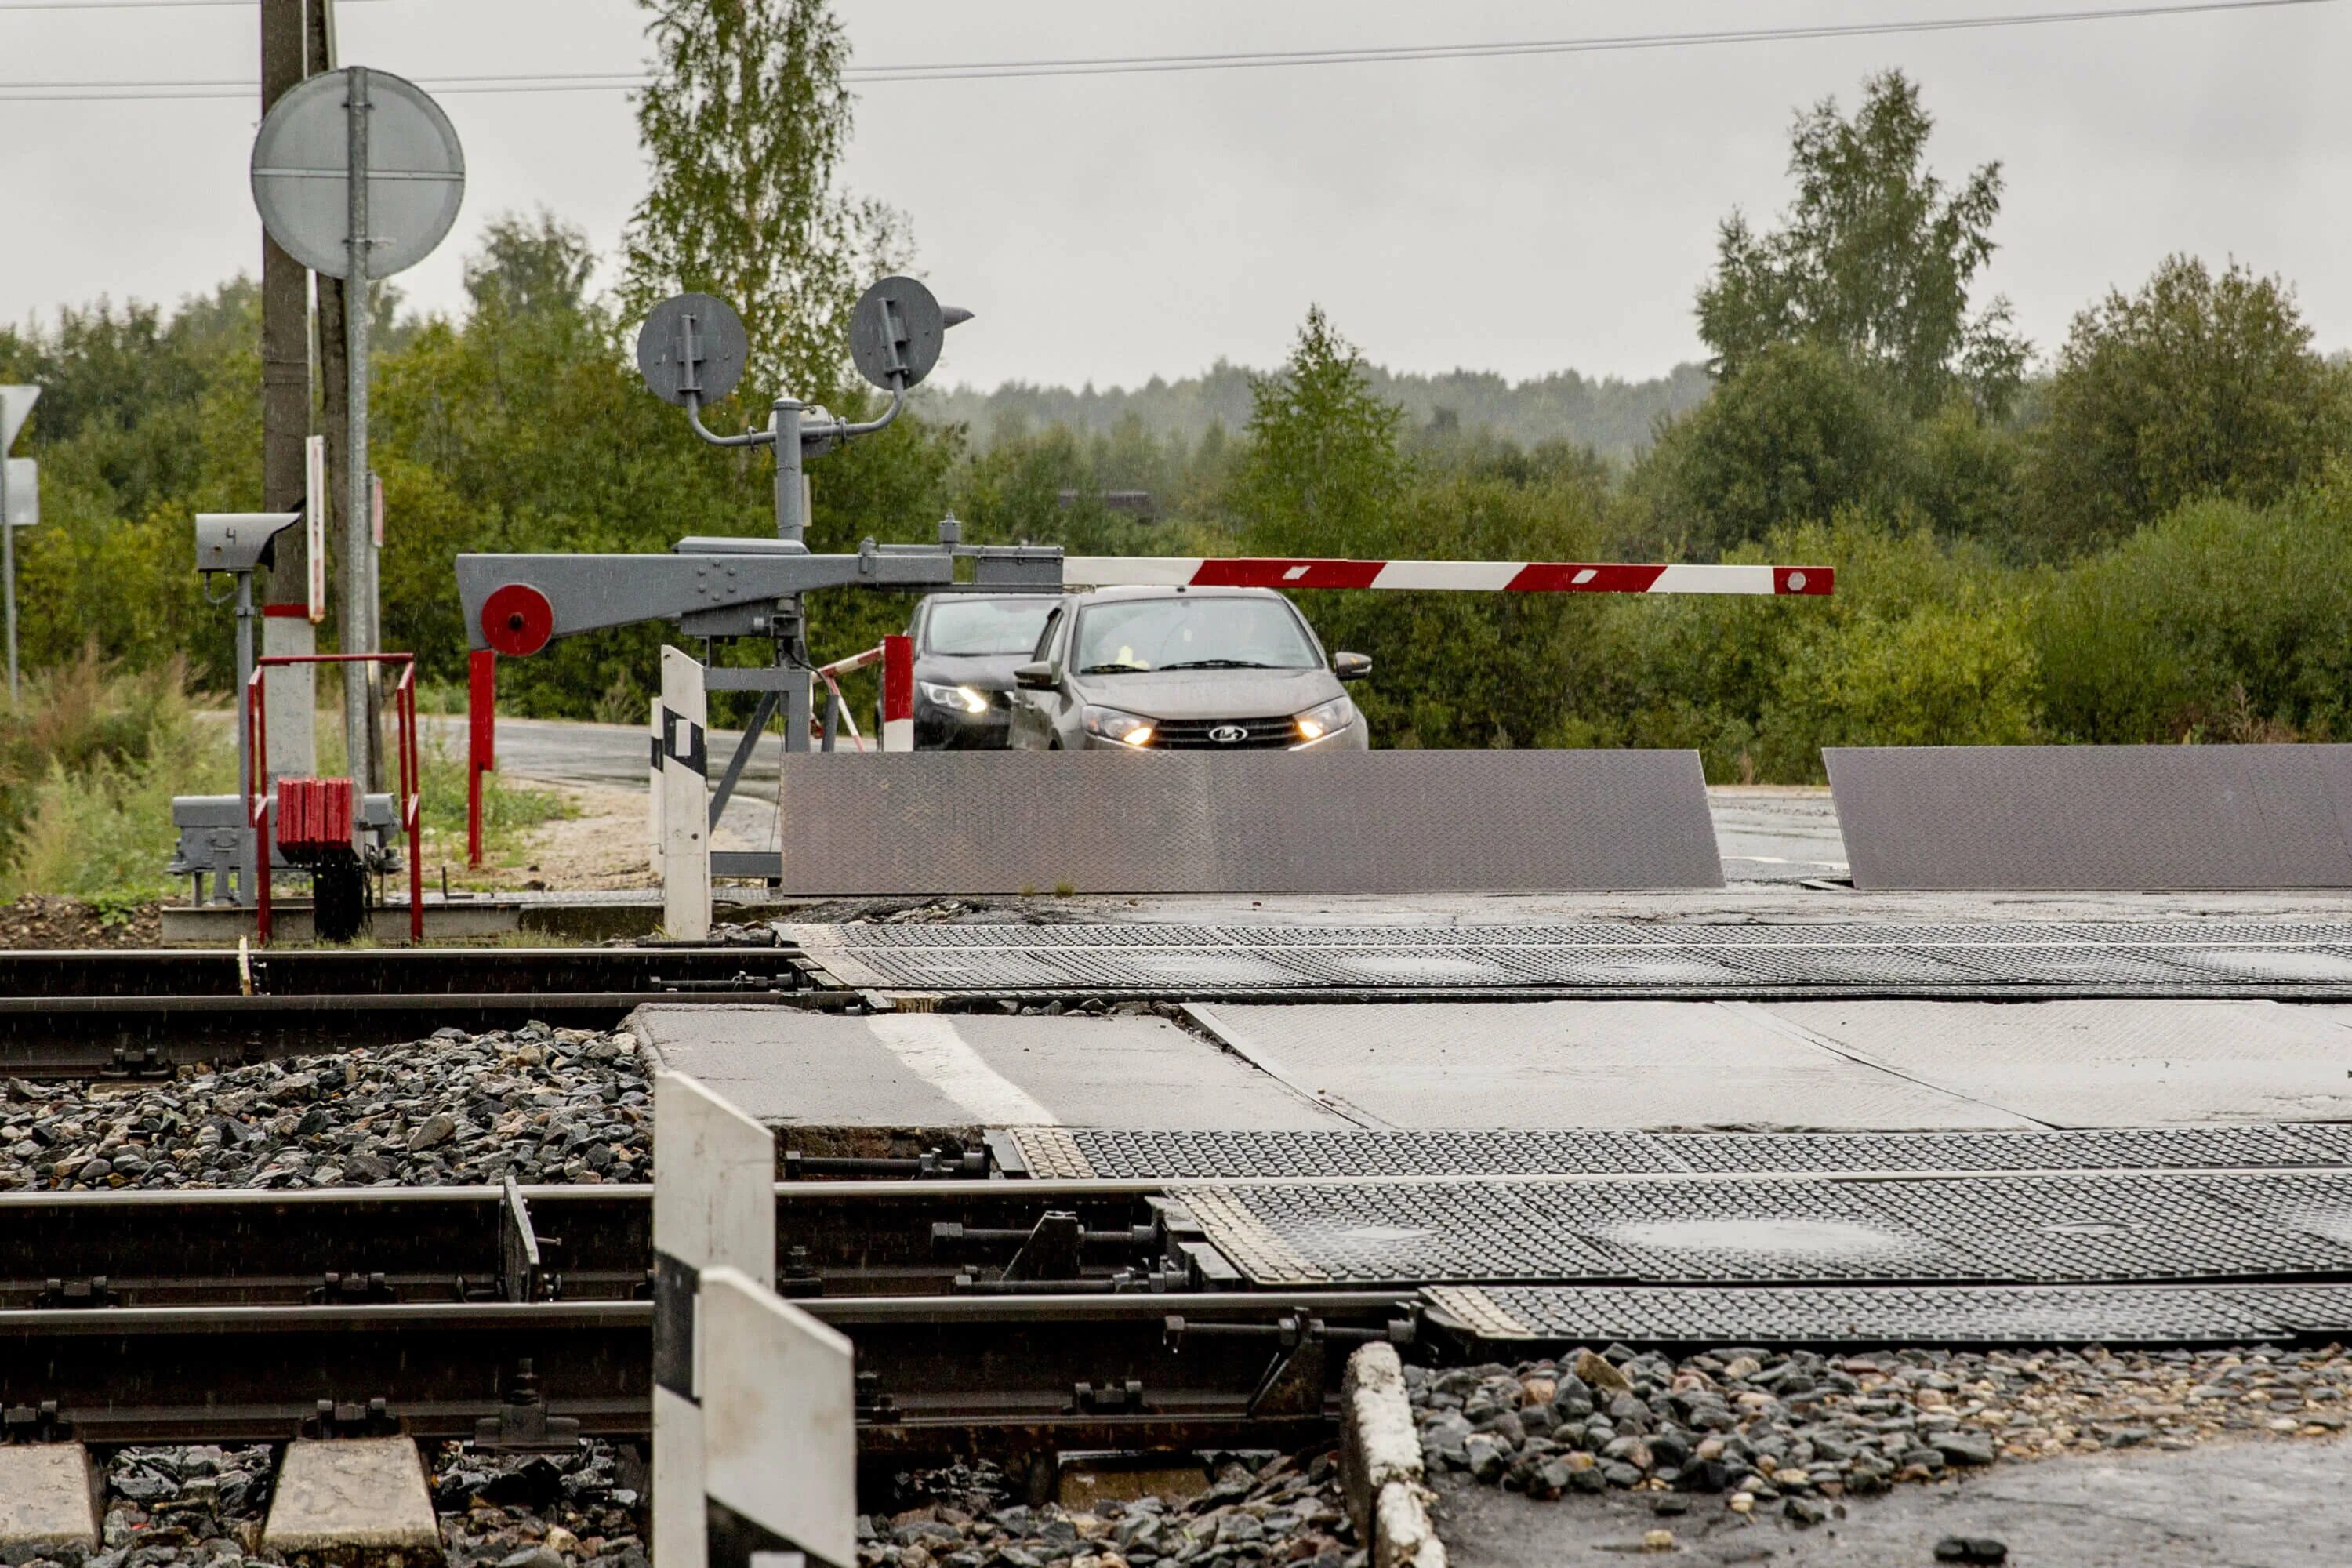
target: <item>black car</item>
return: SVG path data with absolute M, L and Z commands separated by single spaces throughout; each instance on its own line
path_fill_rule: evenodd
M 1047 616 L 1060 601 L 1051 594 L 995 597 L 961 595 L 933 595 L 919 604 L 909 628 L 915 653 L 914 726 L 916 749 L 1000 749 L 1007 746 L 1015 668 L 1031 658 Z

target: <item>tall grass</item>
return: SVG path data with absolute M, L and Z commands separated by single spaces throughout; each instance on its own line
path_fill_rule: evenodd
M 71 895 L 108 908 L 141 902 L 168 894 L 173 883 L 163 871 L 174 845 L 170 800 L 179 793 L 230 793 L 236 786 L 233 739 L 226 726 L 198 721 L 188 691 L 184 667 L 177 658 L 152 670 L 129 673 L 110 666 L 88 649 L 75 662 L 29 676 L 20 701 L 0 704 L 0 897 L 12 899 L 32 892 Z

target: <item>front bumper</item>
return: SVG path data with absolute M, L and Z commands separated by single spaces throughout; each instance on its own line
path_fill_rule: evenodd
M 1012 714 L 1009 706 L 995 702 L 983 713 L 974 714 L 960 709 L 952 710 L 934 705 L 919 698 L 914 710 L 915 742 L 917 750 L 981 750 L 1005 749 L 1009 743 Z

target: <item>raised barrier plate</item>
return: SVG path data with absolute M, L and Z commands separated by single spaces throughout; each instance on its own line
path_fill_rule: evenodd
M 855 757 L 811 752 L 782 759 L 783 890 L 823 895 L 1009 894 L 1062 889 L 1090 893 L 1370 893 L 1716 889 L 1725 885 L 1696 752 L 1683 751 L 1491 751 L 1216 754 L 932 752 Z
M 1864 890 L 2165 890 L 2352 888 L 2352 745 L 2274 745 L 1827 748 L 1823 753 L 1855 887 Z

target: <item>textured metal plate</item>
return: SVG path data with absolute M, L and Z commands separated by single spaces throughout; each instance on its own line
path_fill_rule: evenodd
M 2352 1163 L 2352 1143 L 2337 1146 L 2306 1136 L 2305 1127 L 2255 1125 L 1978 1131 L 1652 1135 L 1662 1151 L 1687 1169 L 1730 1173 L 1787 1172 L 2117 1170 L 2230 1168 Z
M 782 759 L 784 891 L 824 894 L 1010 893 L 1066 888 L 1087 892 L 1410 892 L 1721 888 L 1723 878 L 1696 753 L 1659 751 L 1404 752 L 1146 755 L 1108 752 L 931 752 L 894 755 L 793 754 Z
M 1524 926 L 1343 927 L 1150 925 L 795 925 L 788 933 L 847 984 L 908 989 L 1238 994 L 1258 992 L 1548 992 L 1759 997 L 1859 992 L 1881 994 L 2339 995 L 2352 993 L 2352 923 L 2252 922 L 1750 925 L 1618 921 Z
M 1654 1133 L 1606 1130 L 1250 1131 L 1129 1130 L 1090 1127 L 1012 1132 L 1034 1174 L 1112 1179 L 1629 1174 L 1686 1172 L 1729 1174 L 1921 1172 L 2223 1169 L 2352 1164 L 2352 1127 L 2326 1124 L 2045 1131 L 1811 1133 Z
M 2323 1175 L 2176 1174 L 2000 1176 L 1878 1180 L 1606 1178 L 1583 1182 L 1532 1179 L 1381 1184 L 1179 1185 L 1171 1190 L 1228 1258 L 1257 1284 L 1641 1282 L 2145 1282 L 2352 1277 L 2352 1219 L 2334 1235 L 2335 1216 L 2352 1215 L 2352 1173 Z
M 2352 1331 L 2352 1287 L 2041 1287 L 1654 1289 L 1615 1287 L 1437 1287 L 1424 1293 L 1432 1307 L 1488 1340 L 1711 1345 L 1790 1343 L 1861 1345 L 1913 1342 L 1990 1345 L 2076 1345 L 2087 1343 L 2227 1343 Z
M 1812 1133 L 1651 1133 L 1592 1130 L 1458 1131 L 1369 1131 L 1282 1132 L 1166 1131 L 1084 1128 L 1057 1131 L 1054 1137 L 1081 1152 L 1085 1174 L 1107 1179 L 1624 1173 L 1689 1172 L 1723 1173 L 2214 1169 L 2352 1164 L 2352 1127 L 2315 1124 L 2052 1131 Z M 1015 1133 L 1025 1148 L 1032 1132 Z
M 1855 887 L 1862 889 L 2164 889 L 2352 888 L 2352 745 L 2165 746 L 1826 748 L 1823 753 Z
M 1076 1128 L 1057 1131 L 1050 1151 L 1027 1129 L 1012 1134 L 1038 1174 L 1067 1147 L 1083 1161 L 1084 1170 L 1066 1173 L 1106 1179 L 1615 1173 L 1667 1173 L 1685 1169 L 1653 1134 L 1608 1130 L 1453 1131 L 1356 1131 L 1328 1132 L 1196 1132 Z
M 1339 1109 L 1365 1125 L 1412 1128 L 1914 1128 L 2024 1126 L 2024 1119 L 1850 1058 L 1733 1006 L 1706 1002 L 1584 1002 L 1249 1005 L 1197 1004 L 1192 1013 L 1231 1047 L 1274 1077 Z

